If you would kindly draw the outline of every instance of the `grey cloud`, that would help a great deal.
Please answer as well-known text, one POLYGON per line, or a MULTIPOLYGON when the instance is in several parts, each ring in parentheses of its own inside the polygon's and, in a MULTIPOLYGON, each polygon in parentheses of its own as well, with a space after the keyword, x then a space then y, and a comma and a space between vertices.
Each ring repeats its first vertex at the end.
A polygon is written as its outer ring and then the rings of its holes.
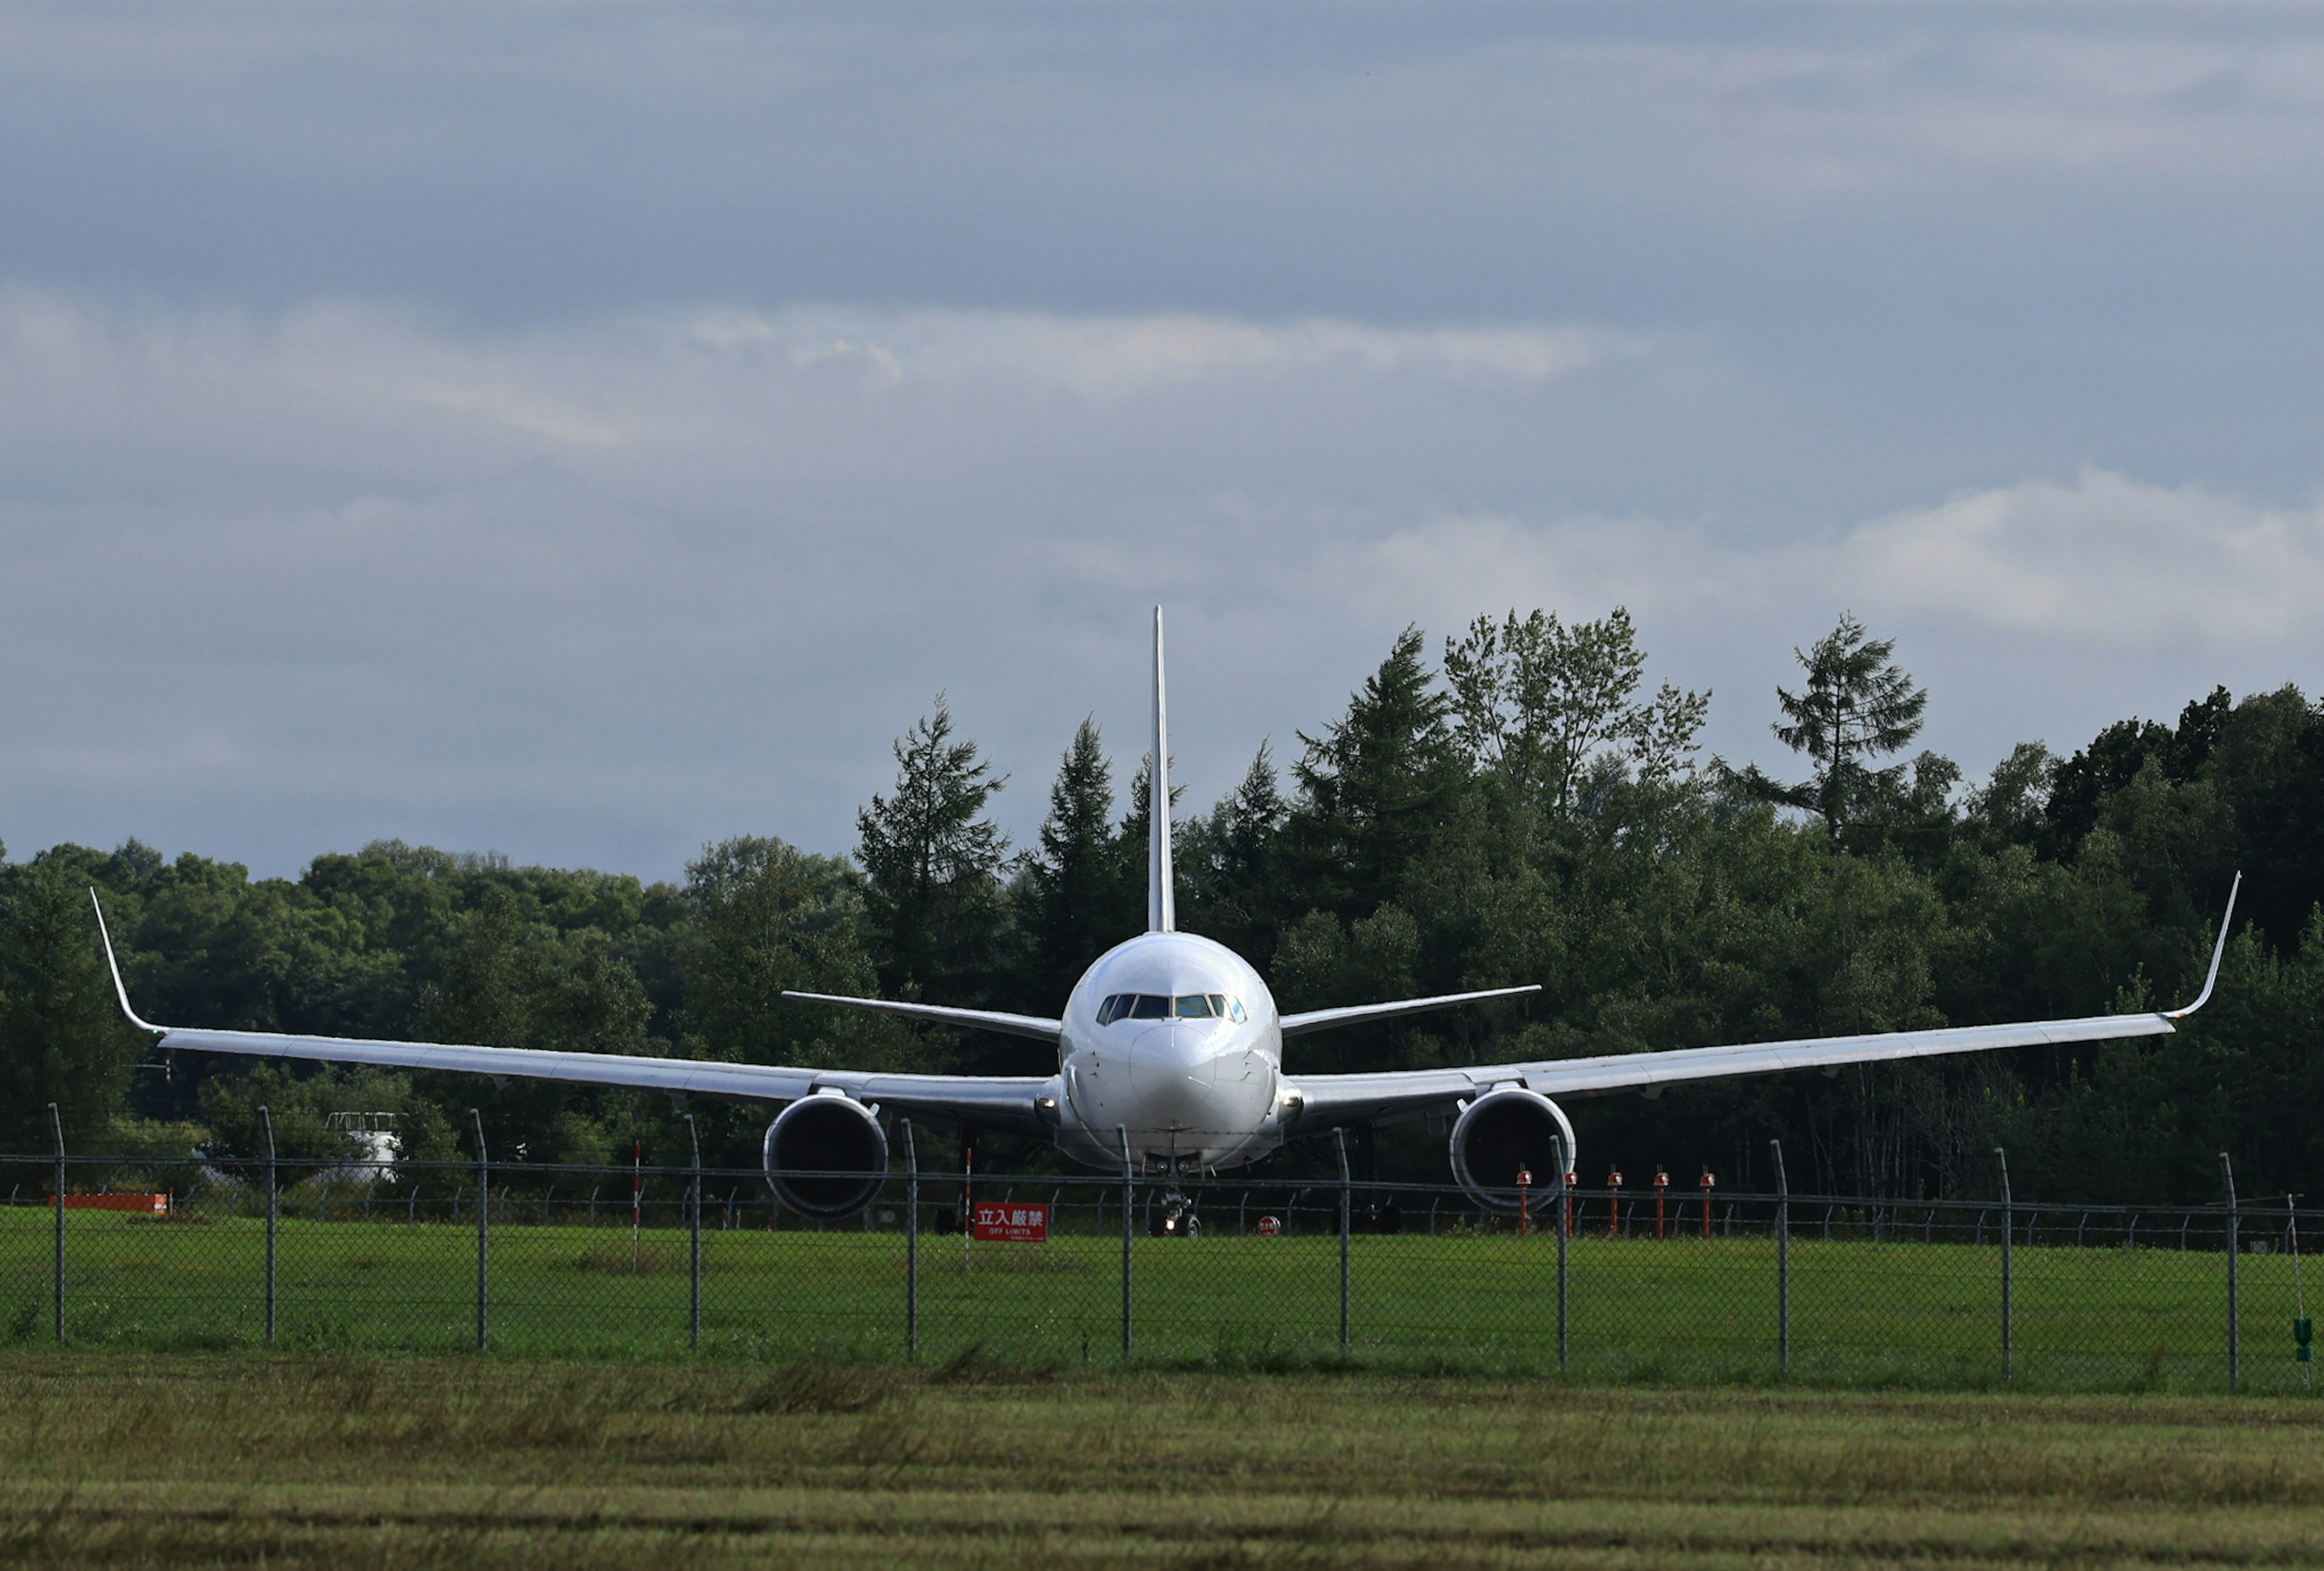
POLYGON ((1016 779, 1006 811, 1021 834, 1074 721, 1094 708, 1133 755, 1144 605, 1172 605, 1187 774, 1198 797, 1228 783, 1257 741, 1328 716, 1406 619, 1440 628, 1511 602, 1637 608, 1663 676, 1718 689, 1713 744, 1763 752, 1766 692, 1844 603, 1886 620, 1937 691, 1933 739, 1975 767, 2024 735, 2068 744, 2099 721, 2311 669, 2300 607, 2314 578, 2324 17, 2277 5, 1047 6, 238 5, 0 10, 0 832, 12 846, 135 833, 288 869, 315 849, 385 833, 669 873, 700 837, 752 827, 836 846, 888 767, 884 744, 943 688, 1016 779))
POLYGON ((1562 496, 1664 461, 1738 462, 1667 434, 1692 419, 1751 427, 1748 376, 1692 343, 1553 323, 1420 332, 1340 321, 945 312, 703 310, 466 337, 346 305, 264 317, 158 310, 19 292, 0 310, 0 462, 32 484, 0 503, 0 659, 21 674, 0 698, 9 844, 143 836, 288 871, 315 851, 383 834, 669 873, 701 839, 747 828, 844 846, 854 806, 887 777, 886 743, 942 688, 1015 781, 1004 816, 1023 835, 1072 724, 1096 711, 1125 767, 1137 755, 1145 606, 1170 605, 1183 774, 1201 799, 1230 784, 1258 742, 1328 719, 1407 619, 1446 632, 1476 613, 1542 603, 1575 616, 1631 604, 1664 678, 1719 689, 1712 744, 1735 755, 1766 754, 1766 690, 1844 603, 1888 620, 1940 698, 1932 739, 1976 766, 2037 729, 2062 743, 2116 714, 2172 704, 2223 676, 2266 685, 2316 652, 2294 606, 2319 572, 2315 514, 2098 472, 1892 507, 1828 538, 1780 532, 1699 510, 1606 515, 1562 496), (2089 556, 2106 560, 2091 591, 2126 611, 2119 630, 2058 586, 2089 556), (2120 658, 2193 583, 2209 587, 2166 646, 2120 658))

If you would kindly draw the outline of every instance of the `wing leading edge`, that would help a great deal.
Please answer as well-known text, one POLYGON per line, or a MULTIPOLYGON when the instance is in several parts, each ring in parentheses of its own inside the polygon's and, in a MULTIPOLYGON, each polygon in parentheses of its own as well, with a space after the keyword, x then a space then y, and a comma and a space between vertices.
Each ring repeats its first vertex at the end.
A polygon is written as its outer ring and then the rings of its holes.
MULTIPOLYGON (((1055 1077, 952 1076, 770 1066, 649 1057, 171 1027, 143 1020, 130 1004, 99 904, 97 915, 119 1005, 127 1020, 171 1049, 582 1083, 769 1102, 788 1102, 829 1087, 908 1114, 1028 1132, 1046 1128, 1039 1099, 1056 1095, 1055 1077)), ((1029 1017, 1010 1017, 1033 1027, 1043 1023, 1029 1017)))
POLYGON ((2174 1011, 2067 1020, 1883 1033, 1413 1071, 1293 1077, 1293 1086, 1303 1099, 1301 1127, 1307 1129, 1432 1112, 1498 1086, 1518 1085, 1551 1096, 1642 1091, 1652 1096, 1666 1085, 1807 1068, 1835 1072, 1843 1066, 2019 1047, 2054 1045, 2168 1034, 2209 999, 2218 974, 2241 878, 2238 873, 2229 895, 2204 986, 2193 1003, 2174 1011))

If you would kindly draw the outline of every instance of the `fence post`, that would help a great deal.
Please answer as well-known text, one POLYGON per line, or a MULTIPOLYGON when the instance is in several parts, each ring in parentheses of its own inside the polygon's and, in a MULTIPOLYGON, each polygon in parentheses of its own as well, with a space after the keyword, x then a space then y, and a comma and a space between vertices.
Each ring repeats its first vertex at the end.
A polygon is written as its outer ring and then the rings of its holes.
POLYGON ((279 1205, 279 1180, 276 1147, 269 1107, 263 1104, 258 1109, 266 1142, 267 1159, 266 1177, 267 1195, 265 1226, 265 1280, 264 1283, 265 1337, 271 1345, 277 1338, 277 1236, 279 1205))
POLYGON ((470 1111, 476 1148, 480 1200, 476 1207, 477 1247, 476 1308, 476 1345, 479 1352, 486 1350, 488 1340, 488 1260, 489 1169, 488 1152, 479 1111, 472 1107, 470 1111))
POLYGON ((2240 1345, 2238 1262, 2239 1243, 2239 1215, 2229 1154, 2222 1151, 2219 1160, 2227 1197, 2227 1354, 2230 1391, 2238 1387, 2240 1345))
POLYGON ((1123 1165, 1121 1287, 1121 1351, 1125 1363, 1130 1357, 1132 1349, 1132 1211, 1134 1170, 1125 1126, 1118 1126, 1123 1165))
POLYGON ((2001 1233, 2002 1319, 2002 1373, 2006 1382, 2013 1378, 2014 1288, 2012 1244, 2014 1206, 2004 1147, 1997 1146, 1994 1150, 1999 1166, 2003 1192, 2003 1215, 2001 1233))
POLYGON ((1778 1184, 1778 1201, 1776 1224, 1778 1278, 1778 1339, 1779 1370, 1788 1372, 1790 1348, 1790 1318, 1788 1255, 1788 1186, 1779 1139, 1770 1139, 1778 1184))
POLYGON ((692 1161, 690 1214, 690 1350, 698 1351, 701 1327, 701 1219, 702 1174, 697 1130, 694 1115, 689 1113, 683 1116, 688 1131, 692 1161))
POLYGON ((903 1120, 901 1129, 906 1147, 908 1168, 907 1244, 907 1306, 908 1362, 917 1363, 918 1349, 918 1262, 919 1215, 919 1181, 913 1127, 909 1120, 903 1120))
POLYGON ((2313 1392, 2312 1324, 2306 1311, 2297 1226, 2297 1196, 2287 1192, 2287 1242, 2292 1257, 2295 1291, 2295 1314, 2293 1326, 2296 1361, 2301 1364, 2304 1387, 2313 1392))
POLYGON ((1333 1132, 1340 1172, 1340 1300, 1339 1345, 1344 1354, 1351 1344, 1350 1302, 1351 1271, 1351 1194, 1350 1170, 1344 1140, 1344 1129, 1335 1127, 1333 1132))
POLYGON ((1555 1176, 1557 1208, 1553 1214, 1553 1231, 1556 1237, 1557 1264, 1557 1317, 1558 1358, 1561 1370, 1567 1366, 1569 1356, 1569 1268, 1570 1226, 1558 1224, 1559 1214, 1570 1215, 1571 1201, 1567 1187, 1572 1160, 1562 1134, 1554 1137, 1557 1168, 1555 1176))
POLYGON ((55 1340, 61 1344, 66 1335, 66 1246, 65 1243, 66 1152, 58 1104, 52 1102, 47 1104, 51 1124, 54 1152, 53 1331, 55 1340))

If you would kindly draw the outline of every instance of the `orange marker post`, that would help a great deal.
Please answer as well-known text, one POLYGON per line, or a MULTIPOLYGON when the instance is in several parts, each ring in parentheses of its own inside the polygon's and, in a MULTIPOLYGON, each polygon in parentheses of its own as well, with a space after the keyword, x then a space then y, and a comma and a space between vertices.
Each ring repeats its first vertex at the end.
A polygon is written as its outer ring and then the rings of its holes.
POLYGON ((1621 1221, 1620 1191, 1623 1182, 1623 1176, 1618 1169, 1609 1171, 1608 1187, 1611 1194, 1609 1207, 1609 1237, 1618 1238, 1621 1236, 1621 1221))
POLYGON ((1564 1207, 1564 1227, 1565 1236, 1570 1239, 1575 1235, 1575 1204, 1573 1194, 1576 1179, 1576 1173, 1570 1169, 1563 1174, 1565 1194, 1564 1207))
POLYGON ((1656 1197, 1655 1224, 1656 1228, 1655 1236, 1658 1241, 1665 1240, 1665 1197, 1670 1180, 1666 1170, 1658 1169, 1653 1180, 1656 1197))
POLYGON ((1520 1238, 1528 1236, 1528 1200, 1532 1176, 1529 1169, 1521 1169, 1516 1177, 1520 1197, 1519 1228, 1520 1238))
POLYGON ((1705 1167, 1699 1180, 1702 1196, 1702 1231, 1703 1239, 1707 1241, 1711 1238, 1711 1192, 1715 1185, 1715 1178, 1711 1169, 1705 1167))

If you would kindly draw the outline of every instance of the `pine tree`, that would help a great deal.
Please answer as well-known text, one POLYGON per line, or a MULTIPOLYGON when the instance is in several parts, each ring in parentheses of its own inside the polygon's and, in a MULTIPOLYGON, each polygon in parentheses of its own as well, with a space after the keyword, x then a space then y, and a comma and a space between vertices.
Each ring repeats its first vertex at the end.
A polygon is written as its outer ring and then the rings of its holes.
POLYGON ((1448 722, 1452 708, 1424 658, 1424 635, 1416 625, 1400 634, 1379 669, 1351 698, 1346 714, 1317 738, 1299 734, 1306 752, 1294 771, 1301 799, 1288 834, 1299 873, 1311 881, 1312 904, 1360 918, 1394 896, 1403 869, 1444 828, 1465 776, 1448 722))
POLYGON ((1801 785, 1772 788, 1768 793, 1821 817, 1836 847, 1843 842, 1847 825, 1881 799, 1903 790, 1903 765, 1875 772, 1867 761, 1902 750, 1920 731, 1928 697, 1894 661, 1895 640, 1874 640, 1851 614, 1844 613, 1836 629, 1806 652, 1794 651, 1809 679, 1802 693, 1778 688, 1778 704, 1787 719, 1772 726, 1776 738, 1810 759, 1813 776, 1801 785))
POLYGON ((987 803, 1005 784, 1005 777, 994 777, 973 740, 954 740, 954 721, 941 693, 933 712, 893 745, 899 771, 893 795, 874 798, 858 815, 859 860, 868 879, 867 907, 881 947, 880 969, 883 984, 895 994, 962 1002, 981 987, 1001 926, 999 875, 1009 848, 1002 832, 983 815, 987 803))
POLYGON ((1041 997, 1059 1005, 1093 959, 1138 928, 1122 924, 1121 871, 1112 836, 1113 791, 1110 761, 1103 755, 1098 726, 1085 717, 1064 755, 1051 793, 1050 810, 1039 831, 1038 847, 1027 865, 1027 931, 1030 979, 1041 997))
POLYGON ((1269 745, 1263 741, 1240 784, 1204 817, 1190 823, 1181 838, 1182 925, 1213 938, 1246 956, 1272 953, 1283 913, 1277 910, 1280 892, 1272 874, 1276 844, 1288 812, 1269 745))

